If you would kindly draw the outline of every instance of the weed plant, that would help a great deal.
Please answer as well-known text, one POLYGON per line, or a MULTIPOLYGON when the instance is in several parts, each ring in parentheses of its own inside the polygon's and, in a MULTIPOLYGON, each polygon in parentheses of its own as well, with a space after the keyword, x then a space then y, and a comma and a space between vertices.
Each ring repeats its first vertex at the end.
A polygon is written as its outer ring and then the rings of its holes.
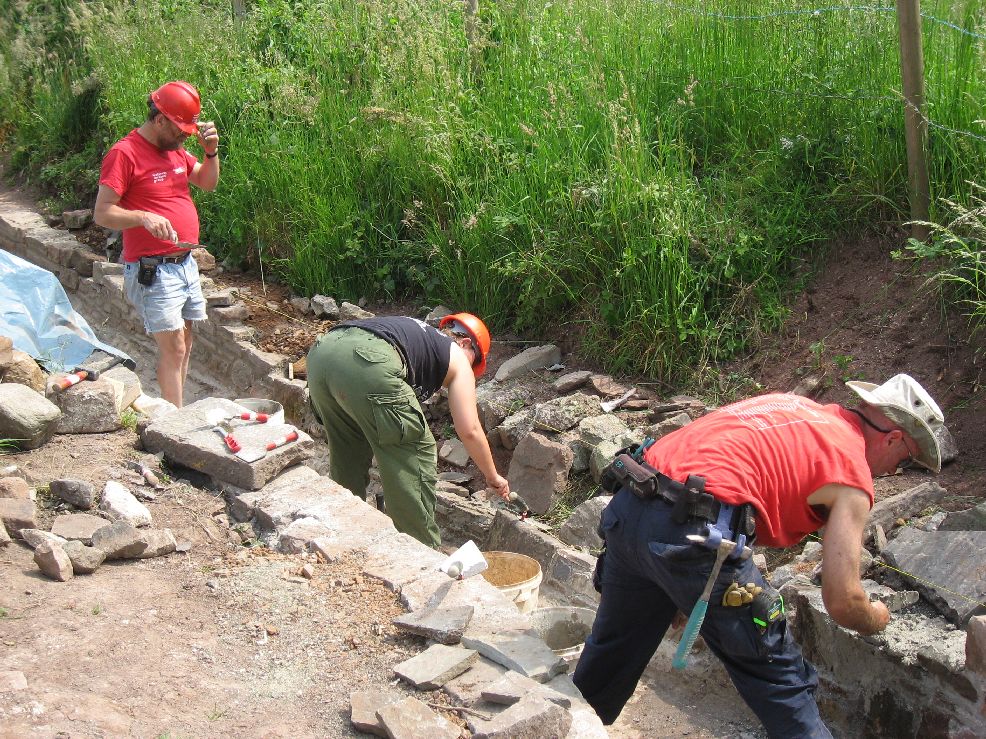
MULTIPOLYGON (((537 334, 566 322, 613 371, 635 371, 674 381, 700 373, 779 323, 793 267, 814 257, 827 238, 907 213, 906 174, 896 18, 881 8, 791 0, 658 3, 651 0, 510 0, 482 3, 474 63, 466 44, 462 3, 445 0, 257 0, 234 22, 227 0, 57 0, 0 0, 0 131, 17 167, 55 188, 64 201, 92 198, 99 160, 108 145, 143 120, 147 94, 165 79, 186 78, 203 91, 203 118, 216 120, 222 141, 223 177, 217 192, 198 197, 206 241, 232 262, 274 269, 298 291, 346 298, 416 296, 476 311, 494 326, 537 334)), ((986 141, 956 131, 983 132, 983 53, 980 39, 926 18, 924 25, 930 152, 933 194, 963 204, 986 159, 986 141)), ((921 5, 926 14, 982 35, 982 0, 932 0, 921 5)))

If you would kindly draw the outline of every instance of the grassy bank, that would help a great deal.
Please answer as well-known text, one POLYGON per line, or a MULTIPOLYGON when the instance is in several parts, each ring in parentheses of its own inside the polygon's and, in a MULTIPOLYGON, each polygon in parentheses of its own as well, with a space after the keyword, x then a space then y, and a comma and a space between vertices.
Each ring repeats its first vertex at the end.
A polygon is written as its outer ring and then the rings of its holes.
MULTIPOLYGON (((2 0, 10 6, 0 47, 0 125, 15 163, 69 199, 92 197, 99 160, 107 145, 141 121, 148 91, 167 78, 189 79, 204 92, 203 117, 216 120, 222 137, 224 174, 218 191, 198 199, 206 241, 231 259, 276 270, 298 291, 347 297, 420 295, 479 312, 496 327, 538 332, 544 324, 578 321, 588 349, 612 368, 678 380, 739 349, 782 317, 781 298, 794 268, 830 236, 906 213, 906 177, 894 14, 845 8, 812 13, 793 1, 665 4, 644 0, 481 3, 478 52, 469 54, 461 2, 450 0, 248 1, 248 16, 234 23, 227 3, 173 0, 140 3, 2 0)), ((986 161, 986 142, 947 130, 980 131, 985 82, 976 38, 930 20, 925 27, 929 106, 934 194, 961 202, 986 161)), ((971 30, 982 10, 976 3, 924 3, 923 10, 971 30)))

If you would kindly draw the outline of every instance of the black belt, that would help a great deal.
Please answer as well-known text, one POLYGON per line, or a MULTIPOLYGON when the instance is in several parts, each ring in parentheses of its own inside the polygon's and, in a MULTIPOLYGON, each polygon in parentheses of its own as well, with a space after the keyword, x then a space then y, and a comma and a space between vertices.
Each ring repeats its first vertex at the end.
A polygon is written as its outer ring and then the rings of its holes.
POLYGON ((155 261, 159 264, 163 263, 180 264, 185 262, 191 252, 190 250, 189 250, 178 256, 161 256, 143 257, 142 259, 155 261))
MULTIPOLYGON (((672 506, 672 519, 679 524, 683 524, 690 518, 697 518, 712 524, 717 523, 724 508, 731 519, 729 527, 732 532, 744 534, 751 542, 755 532, 755 519, 753 506, 748 503, 737 505, 723 503, 705 490, 705 479, 691 474, 685 483, 670 478, 643 461, 637 462, 630 454, 622 453, 604 471, 603 478, 609 474, 616 487, 612 492, 624 487, 641 499, 659 499, 672 506)), ((602 479, 601 485, 606 486, 602 479)))

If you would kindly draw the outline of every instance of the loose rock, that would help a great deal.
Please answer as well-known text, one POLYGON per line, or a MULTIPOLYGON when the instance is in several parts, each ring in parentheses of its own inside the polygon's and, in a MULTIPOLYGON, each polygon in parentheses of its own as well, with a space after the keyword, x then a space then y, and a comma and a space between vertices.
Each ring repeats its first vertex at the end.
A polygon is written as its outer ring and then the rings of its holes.
POLYGON ((87 546, 80 541, 68 541, 62 547, 71 562, 73 570, 75 575, 90 574, 96 571, 106 558, 105 552, 95 547, 87 546))
POLYGON ((34 560, 44 574, 50 578, 59 581, 64 582, 72 578, 74 574, 70 558, 60 546, 47 542, 42 542, 34 550, 34 560))
POLYGON ((79 509, 84 510, 92 509, 95 499, 95 489, 90 483, 77 479, 65 478, 51 481, 50 486, 50 491, 62 500, 79 509))

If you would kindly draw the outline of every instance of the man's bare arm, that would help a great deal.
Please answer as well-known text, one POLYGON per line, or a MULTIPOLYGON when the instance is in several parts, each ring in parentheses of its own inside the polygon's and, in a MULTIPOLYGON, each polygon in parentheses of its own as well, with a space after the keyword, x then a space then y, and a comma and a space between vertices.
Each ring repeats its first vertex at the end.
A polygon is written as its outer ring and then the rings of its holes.
POLYGON ((113 189, 105 185, 100 185, 98 191, 94 209, 94 220, 96 224, 105 228, 122 230, 128 228, 143 227, 157 238, 174 241, 178 238, 177 233, 168 219, 155 213, 139 210, 130 210, 123 208, 119 205, 120 197, 113 189))

